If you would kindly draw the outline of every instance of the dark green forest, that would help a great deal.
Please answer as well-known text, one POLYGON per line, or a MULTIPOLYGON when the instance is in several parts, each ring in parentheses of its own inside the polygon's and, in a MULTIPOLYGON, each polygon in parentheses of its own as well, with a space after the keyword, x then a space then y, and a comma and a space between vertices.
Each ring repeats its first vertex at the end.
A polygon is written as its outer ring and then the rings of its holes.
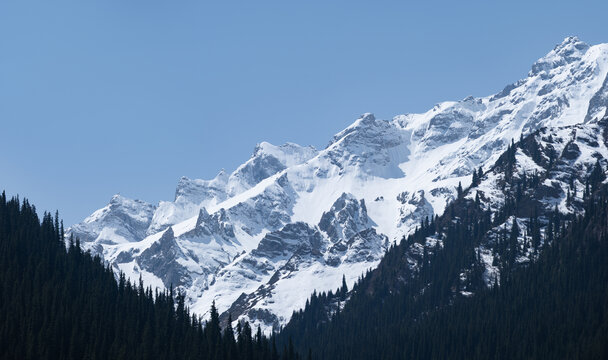
POLYGON ((35 208, 27 200, 9 199, 3 191, 0 200, 0 358, 20 360, 31 359, 287 359, 297 359, 293 347, 286 346, 280 357, 273 339, 262 336, 261 331, 253 331, 247 323, 239 324, 235 330, 230 327, 221 329, 217 311, 213 306, 210 320, 205 323, 190 313, 184 303, 184 297, 171 291, 155 292, 141 284, 131 284, 122 274, 117 281, 112 269, 103 265, 100 259, 82 251, 77 240, 70 240, 67 248, 63 241, 63 226, 58 216, 45 213, 40 220, 35 208))
MULTIPOLYGON (((509 182, 504 189, 507 194, 505 203, 495 214, 482 210, 479 195, 473 200, 464 197, 466 191, 459 189, 459 197, 449 205, 443 216, 423 221, 415 233, 388 251, 378 267, 363 276, 348 294, 342 288, 334 292, 313 294, 303 310, 294 312, 291 320, 278 336, 279 344, 292 339, 296 348, 302 352, 311 349, 314 358, 325 359, 608 359, 608 188, 600 182, 605 178, 598 165, 590 175, 584 195, 584 217, 565 216, 555 210, 542 213, 534 199, 541 190, 542 180, 535 174, 518 178, 510 177, 515 161, 515 146, 527 146, 525 142, 510 146, 493 170, 504 173, 509 182), (509 229, 499 230, 494 241, 498 255, 494 264, 500 270, 501 278, 495 278, 489 288, 484 284, 481 257, 475 250, 490 230, 495 231, 512 215, 529 218, 526 228, 520 228, 515 221, 509 229), (408 267, 412 257, 409 249, 440 233, 445 235, 443 247, 425 248, 418 269, 413 270, 408 267), (515 258, 525 250, 534 255, 528 264, 516 263, 515 258), (517 241, 521 232, 528 235, 523 247, 517 241), (464 284, 460 276, 463 269, 471 269, 464 284), (462 296, 460 290, 474 291, 474 296, 462 296)), ((474 175, 473 186, 482 174, 474 175)))

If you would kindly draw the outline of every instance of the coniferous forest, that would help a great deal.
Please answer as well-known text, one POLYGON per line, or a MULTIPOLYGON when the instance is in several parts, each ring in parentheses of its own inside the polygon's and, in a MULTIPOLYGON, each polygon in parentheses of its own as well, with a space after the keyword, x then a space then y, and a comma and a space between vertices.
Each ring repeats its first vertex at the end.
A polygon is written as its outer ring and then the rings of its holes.
POLYGON ((229 326, 221 329, 217 310, 212 308, 210 320, 203 322, 188 311, 184 304, 184 297, 171 291, 155 292, 141 284, 131 284, 122 274, 117 281, 112 269, 103 265, 99 258, 82 251, 77 240, 70 240, 67 249, 63 242, 63 226, 58 216, 45 213, 40 220, 34 207, 26 200, 8 199, 3 192, 0 198, 0 358, 20 360, 29 359, 275 359, 296 359, 297 355, 291 347, 286 347, 281 358, 273 340, 263 336, 260 331, 253 331, 247 323, 239 324, 235 330, 229 326))
MULTIPOLYGON (((608 354, 608 189, 593 170, 587 184, 584 216, 568 217, 556 212, 549 214, 542 243, 537 216, 530 216, 530 229, 519 229, 515 221, 509 231, 503 231, 498 240, 499 257, 496 264, 501 270, 501 275, 489 289, 483 284, 480 257, 474 250, 486 232, 512 215, 522 213, 531 204, 525 197, 525 189, 534 192, 538 179, 511 179, 517 192, 494 217, 480 208, 478 202, 460 197, 450 205, 443 216, 422 223, 414 234, 389 250, 377 268, 362 277, 347 298, 344 291, 314 294, 307 303, 306 308, 293 314, 292 319, 279 336, 279 343, 293 339, 297 350, 303 352, 310 348, 314 358, 327 359, 607 359, 608 354), (439 231, 446 232, 444 247, 423 255, 422 267, 416 277, 403 281, 408 275, 407 249, 439 231), (536 257, 525 267, 514 262, 518 234, 526 230, 533 241, 524 245, 532 248, 536 257), (461 269, 469 264, 473 265, 466 288, 476 291, 475 296, 461 296, 457 291, 462 282, 459 278, 461 269)), ((514 146, 502 157, 503 171, 507 171, 514 160, 514 146)))

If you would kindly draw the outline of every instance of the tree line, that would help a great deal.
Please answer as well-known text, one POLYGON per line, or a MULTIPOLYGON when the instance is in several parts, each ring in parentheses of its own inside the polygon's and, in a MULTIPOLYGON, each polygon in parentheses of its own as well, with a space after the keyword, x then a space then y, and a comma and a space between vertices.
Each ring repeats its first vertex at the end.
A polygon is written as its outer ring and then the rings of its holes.
POLYGON ((0 197, 0 358, 20 360, 29 359, 211 359, 215 360, 248 359, 292 360, 300 358, 292 346, 287 345, 278 352, 274 336, 265 337, 259 328, 255 332, 246 321, 238 324, 234 330, 230 324, 221 329, 217 309, 212 305, 210 319, 206 322, 190 312, 184 301, 184 296, 171 290, 155 291, 141 283, 131 283, 122 273, 117 279, 112 268, 103 264, 100 258, 82 250, 78 239, 71 239, 65 244, 63 226, 57 213, 53 216, 45 212, 41 220, 34 206, 26 200, 8 199, 4 192, 0 197))
MULTIPOLYGON (((497 209, 484 208, 480 195, 466 196, 472 189, 465 190, 459 185, 457 198, 449 204, 442 216, 424 220, 412 235, 390 248, 376 269, 363 275, 346 296, 339 291, 313 295, 304 309, 294 312, 291 320, 279 334, 277 341, 281 344, 293 339, 296 349, 302 352, 312 349, 312 357, 320 359, 509 359, 547 358, 608 359, 608 228, 608 186, 601 183, 606 177, 598 161, 584 183, 581 216, 563 215, 555 209, 549 210, 538 201, 544 192, 543 178, 537 173, 514 176, 516 148, 522 148, 540 157, 541 148, 530 136, 517 144, 512 143, 491 171, 502 174, 505 202, 497 209), (493 248, 493 265, 499 273, 488 285, 479 248, 482 243, 493 248), (527 219, 522 227, 516 219, 527 219), (429 239, 440 240, 429 246, 429 239), (338 305, 346 299, 345 306, 338 305)), ((546 169, 552 170, 558 163, 557 156, 549 154, 543 161, 546 169)), ((484 178, 482 173, 475 171, 474 186, 484 178)))

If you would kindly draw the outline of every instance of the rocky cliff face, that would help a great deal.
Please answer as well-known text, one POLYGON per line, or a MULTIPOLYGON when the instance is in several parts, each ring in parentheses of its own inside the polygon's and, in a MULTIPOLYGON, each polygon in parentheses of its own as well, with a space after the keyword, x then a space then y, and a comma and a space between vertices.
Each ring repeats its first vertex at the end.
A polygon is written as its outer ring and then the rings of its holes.
POLYGON ((117 269, 136 279, 140 276, 151 286, 176 286, 186 293, 191 309, 204 315, 214 299, 222 312, 230 311, 234 318, 246 318, 267 328, 285 323, 293 310, 302 307, 312 290, 323 291, 339 287, 343 274, 350 286, 365 270, 376 265, 389 244, 412 232, 420 222, 443 212, 447 203, 454 200, 459 182, 465 188, 470 186, 473 172, 481 166, 485 175, 478 186, 481 197, 491 206, 502 201, 498 185, 509 182, 492 175, 493 167, 514 139, 533 133, 537 146, 517 150, 517 176, 522 171, 550 172, 540 201, 563 211, 575 211, 576 196, 565 204, 564 184, 572 182, 580 194, 582 177, 572 178, 567 174, 589 172, 589 164, 605 158, 600 120, 607 110, 608 44, 590 46, 571 36, 534 64, 527 77, 508 86, 495 95, 440 103, 426 113, 400 115, 390 120, 378 120, 371 114, 364 114, 350 126, 334 136, 323 151, 290 143, 279 147, 263 142, 255 147, 252 157, 230 174, 222 171, 212 180, 180 179, 174 201, 162 201, 156 206, 122 197, 114 197, 109 204, 70 229, 69 233, 79 236, 85 247, 101 255, 117 269))

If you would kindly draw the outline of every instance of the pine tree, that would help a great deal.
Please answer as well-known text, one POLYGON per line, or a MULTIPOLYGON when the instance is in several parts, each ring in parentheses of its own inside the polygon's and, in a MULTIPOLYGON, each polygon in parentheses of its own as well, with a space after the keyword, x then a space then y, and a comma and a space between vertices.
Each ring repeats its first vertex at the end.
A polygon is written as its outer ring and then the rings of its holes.
POLYGON ((340 292, 342 296, 342 298, 344 298, 348 292, 348 287, 346 281, 344 273, 342 279, 342 283, 341 287, 340 292))

